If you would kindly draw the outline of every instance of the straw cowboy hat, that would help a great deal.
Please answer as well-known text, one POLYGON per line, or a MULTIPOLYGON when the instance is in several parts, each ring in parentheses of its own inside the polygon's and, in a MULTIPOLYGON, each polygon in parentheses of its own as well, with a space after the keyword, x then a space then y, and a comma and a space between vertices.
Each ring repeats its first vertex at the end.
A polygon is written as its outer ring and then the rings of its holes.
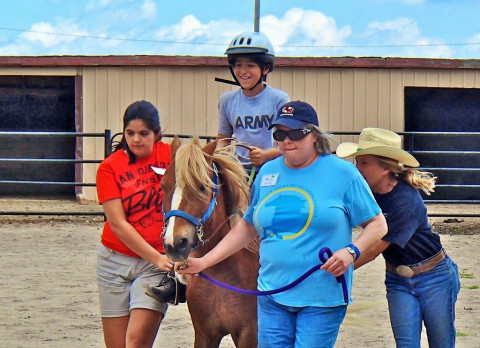
POLYGON ((420 164, 413 156, 401 148, 401 137, 395 133, 384 129, 376 128, 365 128, 360 132, 359 143, 343 143, 339 145, 336 151, 337 156, 342 157, 356 156, 370 154, 385 157, 396 160, 400 163, 412 167, 418 167, 420 164))

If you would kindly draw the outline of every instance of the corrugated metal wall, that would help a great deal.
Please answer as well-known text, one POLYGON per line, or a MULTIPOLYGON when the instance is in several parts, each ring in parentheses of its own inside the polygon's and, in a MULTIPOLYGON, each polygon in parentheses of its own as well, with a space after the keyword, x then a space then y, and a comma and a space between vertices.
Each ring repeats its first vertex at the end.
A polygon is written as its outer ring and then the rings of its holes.
MULTIPOLYGON (((268 83, 287 92, 293 100, 304 100, 313 105, 319 114, 321 129, 329 131, 359 131, 365 127, 380 127, 400 132, 404 130, 404 86, 480 88, 480 70, 389 69, 343 68, 279 67, 268 78, 268 83)), ((168 133, 207 135, 216 136, 218 123, 217 107, 218 99, 222 93, 235 87, 215 82, 214 77, 230 78, 228 69, 219 67, 129 67, 127 68, 86 68, 83 73, 84 89, 84 132, 96 132, 111 129, 114 133, 122 130, 121 118, 126 107, 133 101, 143 99, 149 100, 157 106, 160 112, 163 129, 168 133)), ((103 153, 103 143, 98 139, 94 149, 85 148, 84 156, 89 156, 92 149, 98 159, 103 153)), ((90 182, 95 179, 96 166, 84 166, 84 181, 90 182)), ((91 200, 95 194, 92 188, 84 188, 85 197, 91 200)), ((355 141, 355 137, 344 136, 335 138, 336 143, 343 141, 355 141)))
MULTIPOLYGON (((217 63, 210 66, 189 64, 157 65, 97 66, 59 67, 13 68, 0 66, 0 75, 26 74, 39 75, 82 75, 83 119, 83 132, 102 132, 106 129, 112 130, 112 134, 122 131, 122 118, 125 108, 133 101, 144 99, 152 102, 160 111, 162 127, 166 133, 206 135, 215 136, 217 132, 217 104, 221 94, 235 87, 213 81, 215 77, 231 78, 228 68, 217 63)), ((268 78, 269 84, 287 92, 293 100, 304 100, 313 105, 319 114, 321 128, 328 131, 359 131, 366 126, 387 128, 396 131, 404 131, 404 86, 436 87, 480 88, 480 66, 457 69, 453 67, 436 69, 434 65, 430 68, 406 67, 358 67, 353 64, 345 67, 305 64, 298 66, 291 63, 282 67, 281 63, 268 78)), ((98 159, 103 157, 104 144, 101 139, 85 139, 83 158, 98 159)), ((97 165, 83 164, 83 182, 94 182, 97 165)), ((84 187, 84 198, 95 199, 96 193, 94 188, 84 187)), ((346 136, 336 141, 348 141, 356 139, 346 136)))
MULTIPOLYGON (((122 131, 122 119, 124 111, 129 104, 135 101, 144 99, 153 103, 159 110, 163 132, 174 134, 217 135, 218 122, 217 104, 221 94, 235 87, 215 82, 213 78, 218 77, 229 78, 228 68, 184 67, 162 67, 114 67, 84 68, 82 73, 83 77, 83 132, 101 132, 105 129, 110 129, 113 134, 122 131)), ((84 157, 101 158, 104 146, 101 139, 97 139, 94 144, 85 142, 84 151, 84 157)), ((85 182, 95 182, 96 166, 85 164, 83 171, 85 182)), ((84 195, 88 200, 95 196, 94 188, 84 188, 84 195)))

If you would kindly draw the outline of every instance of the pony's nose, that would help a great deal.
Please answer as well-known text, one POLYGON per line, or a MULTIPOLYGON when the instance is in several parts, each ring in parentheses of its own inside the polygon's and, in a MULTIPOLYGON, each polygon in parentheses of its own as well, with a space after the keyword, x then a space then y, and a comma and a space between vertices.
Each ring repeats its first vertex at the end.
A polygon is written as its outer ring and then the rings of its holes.
POLYGON ((175 248, 180 251, 182 251, 188 248, 189 248, 189 243, 187 238, 180 238, 175 241, 175 248))
POLYGON ((186 260, 191 250, 191 248, 189 244, 188 238, 179 238, 174 240, 174 245, 168 244, 164 244, 165 251, 170 259, 175 262, 182 261, 186 260))

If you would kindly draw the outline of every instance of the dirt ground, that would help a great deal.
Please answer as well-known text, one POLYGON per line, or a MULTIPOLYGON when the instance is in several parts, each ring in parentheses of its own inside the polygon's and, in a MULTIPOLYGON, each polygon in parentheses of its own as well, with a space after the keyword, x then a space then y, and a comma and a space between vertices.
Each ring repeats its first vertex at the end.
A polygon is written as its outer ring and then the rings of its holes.
MULTIPOLYGON (((103 222, 103 216, 0 215, 0 347, 104 347, 99 315, 95 271, 95 252, 99 239, 103 222)), ((443 217, 430 219, 441 234, 442 243, 453 260, 457 262, 461 275, 462 286, 456 308, 457 348, 480 348, 480 278, 478 248, 480 244, 480 218, 443 217)), ((336 347, 395 347, 389 323, 384 284, 384 264, 381 256, 372 263, 356 271, 353 292, 354 303, 349 307, 346 319, 342 325, 336 347)), ((154 347, 181 348, 193 347, 193 332, 186 304, 169 307, 154 347)), ((41 211, 102 212, 96 203, 52 200, 16 200, 0 197, 0 211, 37 212, 41 211)), ((438 205, 429 207, 429 212, 479 212, 480 206, 465 205, 455 207, 438 205)), ((228 336, 222 343, 221 347, 234 347, 228 336)), ((427 348, 426 337, 423 333, 422 346, 427 348)))

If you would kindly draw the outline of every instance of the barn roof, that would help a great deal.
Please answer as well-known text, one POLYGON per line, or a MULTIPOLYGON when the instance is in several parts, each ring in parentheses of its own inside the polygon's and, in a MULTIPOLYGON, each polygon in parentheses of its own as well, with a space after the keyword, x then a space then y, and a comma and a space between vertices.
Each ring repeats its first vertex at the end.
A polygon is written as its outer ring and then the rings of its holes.
MULTIPOLYGON (((78 66, 84 67, 105 66, 227 66, 226 57, 210 56, 173 56, 151 55, 123 55, 115 56, 0 56, 0 67, 55 67, 78 66)), ((388 69, 403 68, 442 69, 480 69, 480 60, 474 59, 407 58, 389 57, 276 57, 275 66, 290 67, 313 67, 336 68, 384 68, 388 69)))

